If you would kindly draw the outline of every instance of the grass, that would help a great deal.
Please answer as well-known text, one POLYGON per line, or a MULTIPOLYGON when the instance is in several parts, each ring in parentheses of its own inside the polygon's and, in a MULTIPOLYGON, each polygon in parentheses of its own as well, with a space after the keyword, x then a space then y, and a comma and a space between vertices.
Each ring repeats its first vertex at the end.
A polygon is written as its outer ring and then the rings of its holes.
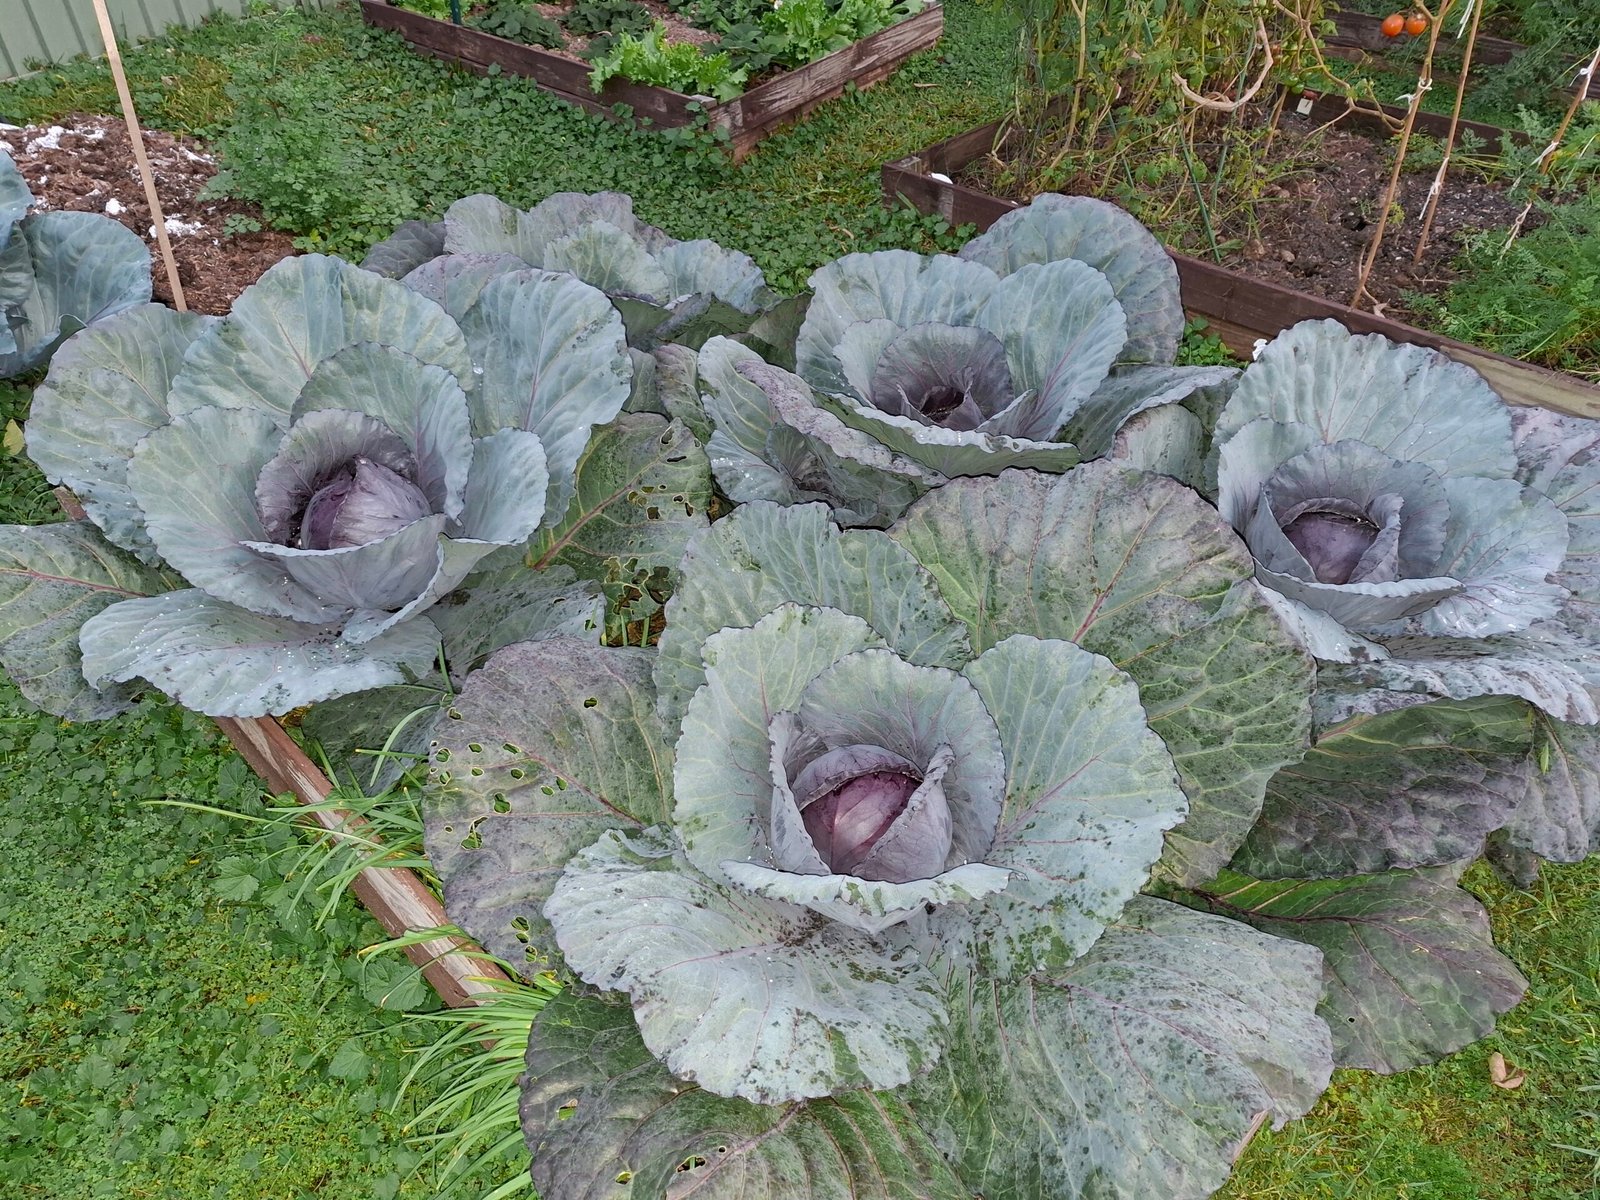
MULTIPOLYGON (((0 1188, 20 1200, 76 1200, 89 1197, 166 1198, 422 1197, 437 1194, 430 1176, 409 1177, 423 1156, 403 1143, 414 1108, 389 1111, 416 1039, 399 1015, 372 1002, 393 992, 398 963, 370 971, 350 951, 381 937, 381 930, 345 900, 319 929, 287 883, 264 865, 264 852, 294 836, 278 828, 266 844, 244 842, 251 828, 231 818, 149 803, 177 798, 262 813, 259 784, 207 721, 154 701, 111 723, 74 726, 37 714, 8 683, 0 684, 0 817, 6 860, 6 889, 0 897, 0 1188)), ((433 1098, 422 1086, 412 1104, 433 1098)), ((425 1004, 421 989, 403 999, 425 1004)))
MULTIPOLYGON (((510 1052, 484 1059, 469 1026, 438 1012, 450 1035, 439 1043, 372 1001, 421 1002, 408 968, 382 958, 364 966, 354 952, 381 935, 344 902, 317 929, 287 832, 142 800, 175 799, 266 814, 247 773, 204 721, 153 703, 105 725, 73 727, 36 714, 7 687, 0 689, 0 798, 7 864, 0 936, 0 1183, 22 1198, 432 1196, 459 1146, 404 1141, 440 1115, 478 1135, 458 1164, 498 1146, 500 1158, 462 1176, 463 1195, 483 1194, 511 1176, 521 1145, 508 1126, 517 1034, 538 998, 519 992, 495 1013, 510 1052), (389 1105, 426 1037, 438 1062, 468 1065, 480 1086, 422 1078, 392 1114, 389 1105), (276 849, 295 876, 285 882, 264 856, 276 849)), ((559 104, 522 81, 451 72, 362 27, 346 10, 213 21, 128 54, 136 99, 146 123, 211 139, 224 154, 228 187, 263 204, 270 219, 313 246, 356 254, 400 219, 437 214, 455 197, 484 189, 526 206, 557 190, 627 189, 642 216, 681 237, 711 237, 754 254, 779 287, 796 288, 820 262, 851 249, 952 244, 940 223, 878 207, 878 164, 1000 114, 1009 102, 1007 17, 966 0, 947 0, 947 41, 880 87, 827 106, 732 169, 704 142, 646 137, 559 104)), ((1468 879, 1489 905, 1499 942, 1531 978, 1530 996, 1493 1038, 1434 1067, 1388 1078, 1344 1072, 1310 1118, 1256 1139, 1223 1195, 1230 1200, 1577 1200, 1600 1196, 1600 994, 1600 860, 1552 870, 1530 894, 1508 890, 1479 868, 1468 879), (1486 1057, 1496 1049, 1530 1074, 1521 1091, 1491 1085, 1486 1057)), ((34 122, 115 105, 99 65, 80 62, 0 88, 0 116, 34 122)), ((48 490, 24 460, 0 453, 0 520, 34 523, 54 515, 48 490)), ((25 418, 26 389, 0 387, 0 425, 25 418)), ((1197 362, 1219 349, 1194 330, 1187 349, 1197 362)))

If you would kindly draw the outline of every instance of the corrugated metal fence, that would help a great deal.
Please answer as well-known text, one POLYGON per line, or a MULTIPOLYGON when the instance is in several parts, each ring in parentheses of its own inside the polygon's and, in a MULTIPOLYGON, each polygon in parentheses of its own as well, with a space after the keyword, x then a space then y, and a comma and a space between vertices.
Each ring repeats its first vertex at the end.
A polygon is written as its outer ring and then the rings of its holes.
MULTIPOLYGON (((0 0, 0 80, 15 77, 46 63, 62 61, 83 53, 98 56, 104 54, 91 0, 0 0)), ((241 16, 254 0, 108 0, 109 11, 122 46, 160 35, 170 24, 192 25, 219 11, 241 16)), ((319 6, 326 0, 271 0, 278 5, 299 4, 309 7, 319 6)))

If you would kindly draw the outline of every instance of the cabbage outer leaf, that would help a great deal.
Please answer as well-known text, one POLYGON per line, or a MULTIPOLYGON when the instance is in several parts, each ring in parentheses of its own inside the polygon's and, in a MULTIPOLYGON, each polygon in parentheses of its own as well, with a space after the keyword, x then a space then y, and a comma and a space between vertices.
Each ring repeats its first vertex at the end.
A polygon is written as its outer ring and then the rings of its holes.
POLYGON ((85 621, 79 633, 84 675, 93 687, 143 677, 186 707, 209 716, 244 717, 276 715, 338 695, 402 682, 426 672, 439 650, 438 631, 425 619, 416 619, 360 646, 343 639, 337 626, 312 626, 290 619, 262 615, 229 605, 193 588, 115 604, 85 621))
POLYGON ((445 253, 444 221, 431 222, 408 220, 400 224, 388 238, 373 245, 360 264, 362 268, 390 278, 401 278, 417 267, 445 253))
POLYGON ((1203 425, 1197 416, 1179 404, 1166 404, 1137 413, 1117 430, 1107 457, 1128 467, 1168 476, 1191 488, 1200 489, 1206 481, 1204 449, 1207 440, 1203 425))
MULTIPOLYGON (((827 444, 839 454, 869 467, 885 459, 885 450, 922 468, 927 486, 937 486, 945 478, 992 475, 1013 467, 1060 473, 1080 462, 1079 448, 1063 443, 1030 440, 996 433, 950 430, 818 394, 810 400, 817 413, 811 420, 822 425, 828 415, 869 441, 838 436, 827 444)), ((792 397, 803 401, 803 395, 772 367, 756 367, 742 372, 760 384, 782 420, 800 428, 791 413, 807 414, 805 409, 784 402, 792 397)))
POLYGON ((138 688, 123 686, 92 687, 83 676, 77 631, 86 618, 120 601, 163 592, 169 585, 158 573, 111 544, 87 521, 29 527, 0 524, 0 664, 26 697, 47 711, 73 721, 99 720, 130 708, 138 688))
POLYGON ((629 396, 632 370, 619 317, 601 292, 567 276, 527 271, 498 276, 487 284, 460 323, 481 374, 470 396, 473 431, 479 437, 507 428, 535 431, 548 457, 550 480, 546 511, 551 522, 564 517, 574 494, 577 462, 588 443, 593 426, 608 423, 618 415, 629 396))
POLYGON ((551 1000, 539 1014, 529 1044, 520 1113, 533 1161, 533 1181, 544 1200, 614 1200, 622 1178, 631 1194, 642 1196, 694 1196, 699 1200, 970 1200, 971 1192, 953 1174, 896 1094, 856 1090, 791 1105, 767 1106, 719 1096, 674 1078, 643 1045, 628 1006, 565 992, 551 1000))
POLYGON ((1512 847, 1528 850, 1552 862, 1575 863, 1600 850, 1600 731, 1591 725, 1575 725, 1535 713, 1535 768, 1530 772, 1528 788, 1504 832, 1512 847))
POLYGON ((1586 420, 1531 408, 1514 410, 1512 417, 1518 462, 1517 479, 1547 496, 1568 517, 1569 541, 1567 556, 1552 580, 1571 590, 1591 621, 1600 616, 1600 454, 1600 421, 1586 420))
POLYGON ((323 255, 305 255, 281 260, 236 300, 228 317, 208 330, 191 347, 167 397, 173 415, 211 407, 259 410, 280 427, 287 427, 296 399, 319 363, 347 347, 366 341, 397 348, 422 362, 435 364, 455 375, 465 389, 472 378, 472 362, 460 329, 438 305, 394 282, 343 261, 323 255))
POLYGON ((672 807, 672 761, 665 733, 655 714, 650 672, 653 654, 637 649, 595 647, 593 633, 583 638, 557 637, 511 645, 495 654, 467 682, 436 727, 424 828, 427 853, 444 884, 447 913, 492 953, 515 964, 531 961, 547 966, 557 956, 554 939, 542 915, 543 905, 568 859, 609 829, 636 831, 666 819, 672 807))
POLYGON ((1521 697, 1556 719, 1584 724, 1600 723, 1600 713, 1586 677, 1549 649, 1524 639, 1502 638, 1480 640, 1406 637, 1389 640, 1385 647, 1390 657, 1340 668, 1336 677, 1356 684, 1402 692, 1421 692, 1460 701, 1483 695, 1512 695, 1521 697))
POLYGON ((1172 481, 1100 460, 1057 477, 1011 471, 995 479, 955 481, 919 500, 890 534, 933 574, 942 595, 969 630, 975 650, 985 650, 1016 633, 1077 643, 1129 672, 1138 684, 1150 726, 1167 744, 1190 804, 1189 818, 1171 833, 1158 875, 1203 883, 1225 864, 1257 817, 1268 777, 1304 752, 1313 664, 1292 641, 1249 581, 1252 563, 1243 545, 1200 497, 1172 481))
POLYGON ((963 864, 931 878, 896 883, 832 874, 812 875, 780 870, 754 862, 731 860, 720 863, 722 874, 737 888, 758 896, 806 908, 870 935, 902 923, 928 906, 963 905, 1006 888, 1012 874, 1008 870, 979 863, 963 864))
POLYGON ((707 444, 715 476, 728 496, 740 504, 762 499, 787 504, 824 500, 846 524, 885 525, 928 487, 941 482, 943 477, 891 451, 818 408, 810 388, 799 378, 764 363, 754 351, 725 338, 712 338, 701 347, 698 364, 699 384, 706 413, 716 427, 707 444))
POLYGON ((1425 347, 1393 342, 1379 335, 1354 335, 1334 320, 1302 321, 1274 339, 1244 373, 1220 417, 1214 436, 1227 463, 1233 436, 1250 421, 1263 417, 1279 423, 1301 423, 1313 430, 1317 442, 1332 443, 1354 437, 1398 460, 1423 462, 1443 476, 1511 477, 1515 466, 1511 443, 1511 420, 1505 405, 1477 372, 1425 347))
POLYGON ((807 909, 725 890, 696 873, 665 826, 630 835, 613 829, 571 860, 544 907, 569 967, 590 984, 629 992, 645 1045, 675 1074, 717 1094, 769 1104, 811 1099, 850 1087, 889 1088, 904 1083, 938 1056, 946 1013, 934 979, 909 948, 891 946, 832 921, 819 922, 807 909))
POLYGON ((1482 852, 1484 836, 1507 823, 1528 786, 1531 711, 1521 700, 1498 695, 1468 700, 1410 704, 1392 711, 1356 712, 1319 731, 1317 742, 1302 762, 1282 769, 1269 783, 1262 815, 1231 866, 1256 878, 1328 878, 1406 867, 1438 865, 1473 857, 1482 852))
POLYGON ((972 658, 967 632, 940 595, 931 576, 912 556, 881 532, 838 530, 820 504, 784 507, 769 503, 746 503, 692 539, 680 566, 680 585, 666 607, 667 623, 660 639, 654 676, 659 695, 658 707, 666 728, 677 729, 690 698, 706 679, 701 647, 713 633, 728 627, 749 627, 787 601, 837 609, 865 620, 889 648, 908 663, 958 669, 972 658))
MULTIPOLYGON (((1070 413, 1060 433, 1061 439, 1077 446, 1085 458, 1093 459, 1112 453, 1118 432, 1134 417, 1152 409, 1174 406, 1201 390, 1226 387, 1239 376, 1237 368, 1139 365, 1120 368, 1112 372, 1090 395, 1070 413)), ((1195 440, 1195 452, 1199 451, 1199 441, 1195 440)))
POLYGON ((1525 629, 1534 622, 1555 615, 1569 592, 1559 584, 1546 581, 1561 568, 1568 549, 1568 529, 1565 514, 1547 498, 1510 480, 1444 479, 1452 514, 1438 570, 1464 582, 1462 593, 1445 599, 1416 618, 1424 630, 1432 635, 1482 637, 1525 629))
POLYGON ((13 261, 27 261, 27 293, 0 308, 0 327, 8 326, 0 343, 0 379, 17 376, 45 362, 66 337, 114 313, 151 301, 150 254, 142 239, 121 224, 97 213, 43 212, 23 220, 12 228, 10 248, 0 239, 6 260, 0 270, 9 275, 13 261))
POLYGON ((911 1111, 976 1194, 998 1197, 1093 1197, 1120 1200, 1203 1200, 1223 1183, 1244 1143, 1264 1116, 1278 1126, 1307 1112, 1329 1081, 1333 1065, 1328 1028, 1314 1012, 1323 992, 1318 950, 1162 901, 1138 896, 1090 952, 1064 971, 1001 985, 960 971, 950 982, 951 1044, 934 1071, 901 1092, 911 1111))
POLYGON ((1528 985, 1514 965, 1494 948, 1487 915, 1477 899, 1457 886, 1456 872, 1446 869, 1389 872, 1336 879, 1257 881, 1230 870, 1192 894, 1173 897, 1201 909, 1243 921, 1263 932, 1320 948, 1329 990, 1318 1010, 1332 1031, 1336 1066, 1392 1073, 1435 1061, 1491 1033, 1496 1018, 1520 1001, 1528 985))
POLYGON ((647 588, 662 589, 692 537, 707 527, 712 495, 710 468, 704 452, 682 423, 647 414, 624 414, 594 432, 576 463, 574 497, 562 520, 539 531, 526 554, 537 569, 563 565, 603 587, 614 616, 624 620, 646 619, 660 607, 647 588))
POLYGON ((946 955, 963 946, 969 959, 981 963, 984 975, 1006 979, 1068 962, 1086 952, 1142 885, 1163 849, 1162 833, 1180 822, 1189 808, 1165 745, 1148 727, 1135 682, 1105 659, 1067 643, 1014 634, 965 668, 999 727, 1007 768, 1004 802, 993 847, 983 854, 983 862, 1013 873, 1005 890, 978 903, 951 907, 932 914, 930 946, 946 955))
POLYGON ((52 361, 50 373, 35 391, 25 429, 28 455, 52 483, 69 487, 112 542, 152 565, 160 561, 127 480, 128 464, 138 442, 152 430, 168 423, 166 394, 190 344, 216 323, 216 318, 179 313, 161 304, 139 305, 106 318, 64 344, 52 361))
POLYGON ((1122 363, 1171 364, 1182 336, 1184 317, 1176 268, 1170 256, 1153 235, 1127 212, 1106 202, 1087 197, 1046 194, 1025 207, 1006 214, 985 233, 964 246, 959 257, 983 264, 1005 277, 1030 264, 1076 259, 1105 275, 1127 319, 1127 343, 1117 360, 1122 363))

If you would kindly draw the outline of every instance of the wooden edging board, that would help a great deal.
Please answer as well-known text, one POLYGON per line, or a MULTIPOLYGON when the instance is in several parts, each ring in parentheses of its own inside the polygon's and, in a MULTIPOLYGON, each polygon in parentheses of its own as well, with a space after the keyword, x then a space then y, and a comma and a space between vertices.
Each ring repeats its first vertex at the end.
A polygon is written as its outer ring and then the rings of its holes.
MULTIPOLYGON (((1408 44, 1425 41, 1426 35, 1397 37, 1388 37, 1381 32, 1382 18, 1359 12, 1338 11, 1331 14, 1335 32, 1323 36, 1322 43, 1331 53, 1347 59, 1363 60, 1369 56, 1387 57, 1408 44)), ((1520 43, 1479 33, 1473 48, 1474 64, 1503 65, 1528 48, 1520 43)), ((1461 22, 1451 19, 1446 21, 1438 42, 1438 50, 1444 54, 1460 56, 1466 44, 1465 38, 1453 36, 1452 30, 1461 22)), ((1571 95, 1589 82, 1580 75, 1576 80, 1556 79, 1550 84, 1552 93, 1571 95)), ((1459 77, 1435 70, 1433 77, 1435 85, 1445 83, 1454 84, 1459 77)), ((1397 0, 1396 11, 1409 14, 1411 8, 1397 0)))
MULTIPOLYGON (((333 790, 329 781, 275 719, 266 718, 235 719, 218 717, 215 721, 239 753, 275 794, 292 793, 302 805, 320 805, 333 790)), ((355 897, 392 937, 438 928, 450 922, 442 906, 416 873, 406 868, 376 866, 361 870, 350 887, 355 897)), ((448 1007, 466 1007, 476 1004, 510 978, 475 945, 462 937, 441 937, 406 947, 405 952, 448 1007)), ((307 814, 320 827, 334 833, 352 833, 373 839, 369 823, 346 811, 317 808, 307 814)))
MULTIPOLYGON (((278 722, 270 718, 215 718, 218 726, 240 755, 275 794, 291 794, 304 806, 323 805, 334 787, 278 722)), ((442 906, 416 873, 407 868, 376 866, 362 870, 350 886, 354 896, 392 937, 435 929, 450 923, 442 906)), ((459 937, 441 937, 406 947, 404 952, 449 1008, 474 1006, 510 977, 469 940, 459 937)), ((318 808, 306 814, 321 828, 335 834, 357 834, 369 841, 378 841, 367 821, 345 810, 318 808)), ((88 516, 76 497, 65 488, 56 488, 56 499, 71 520, 84 520, 88 516)))
MULTIPOLYGON (((1328 301, 1170 250, 1177 267, 1186 312, 1205 320, 1232 351, 1248 359, 1258 338, 1271 338, 1298 321, 1330 317, 1358 333, 1380 333, 1394 340, 1427 346, 1476 369, 1508 403, 1543 407, 1588 418, 1600 418, 1600 388, 1565 375, 1364 311, 1328 301)), ((952 225, 972 224, 983 230, 1021 204, 952 181, 963 167, 991 153, 1003 124, 997 121, 965 132, 904 159, 885 164, 881 170, 882 197, 888 207, 905 201, 922 213, 941 216, 952 225)))
POLYGON ((943 32, 943 7, 935 3, 891 27, 801 67, 781 73, 725 103, 613 77, 598 94, 589 87, 590 66, 562 55, 393 6, 385 0, 359 0, 363 18, 370 25, 398 32, 412 47, 482 74, 492 65, 507 73, 531 78, 539 87, 568 102, 613 117, 616 105, 627 105, 638 119, 650 121, 657 129, 688 126, 703 112, 712 125, 727 130, 735 159, 743 159, 761 139, 812 112, 819 104, 842 95, 850 84, 864 89, 886 78, 911 55, 936 45, 943 32))

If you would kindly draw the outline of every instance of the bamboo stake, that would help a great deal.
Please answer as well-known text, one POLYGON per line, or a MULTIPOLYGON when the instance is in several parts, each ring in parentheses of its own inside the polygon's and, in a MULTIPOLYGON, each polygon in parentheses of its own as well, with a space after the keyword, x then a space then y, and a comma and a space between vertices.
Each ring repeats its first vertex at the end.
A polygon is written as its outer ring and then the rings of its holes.
MULTIPOLYGON (((238 719, 219 718, 216 722, 242 756, 274 792, 292 794, 304 806, 322 805, 333 791, 331 783, 276 721, 269 718, 238 719)), ((496 985, 510 978, 467 938, 446 936, 406 947, 405 952, 448 1006, 470 1007, 496 994, 496 985)), ((351 885, 354 894, 392 938, 449 924, 445 910, 414 871, 396 867, 363 868, 351 885)), ((131 141, 177 310, 188 311, 158 196, 155 176, 145 153, 141 130, 104 0, 93 1, 131 141)), ((359 834, 365 841, 378 842, 368 823, 345 810, 316 808, 309 815, 315 823, 334 834, 359 834)), ((60 504, 74 520, 85 518, 85 511, 69 491, 57 489, 60 504)))
POLYGON ((1482 0, 1468 0, 1472 5, 1470 28, 1464 48, 1462 65, 1448 131, 1445 141, 1441 161, 1428 195, 1421 229, 1413 257, 1413 265, 1419 264, 1425 251, 1439 200, 1442 194, 1456 138, 1483 7, 1482 0))
POLYGON ((1430 18, 1429 39, 1416 89, 1412 95, 1401 130, 1394 164, 1379 214, 1378 225, 1362 263, 1350 303, 1352 308, 1360 308, 1363 297, 1372 299, 1366 287, 1382 244, 1397 191, 1412 131, 1425 94, 1431 87, 1431 72, 1436 48, 1443 21, 1451 6, 1452 0, 1444 0, 1437 14, 1430 13, 1424 5, 1420 10, 1430 18))
POLYGON ((105 0, 93 0, 94 9, 130 137, 134 156, 150 210, 159 251, 164 263, 173 297, 173 306, 179 311, 187 311, 187 304, 180 280, 156 187, 156 180, 145 150, 141 131, 105 0))
POLYGON ((1524 209, 1520 212, 1500 253, 1502 258, 1520 233, 1544 182, 1548 177, 1554 156, 1561 145, 1578 109, 1593 89, 1596 74, 1600 69, 1600 46, 1597 46, 1587 65, 1580 70, 1581 84, 1576 89, 1563 119, 1550 142, 1540 154, 1538 162, 1538 177, 1535 181, 1524 209))

